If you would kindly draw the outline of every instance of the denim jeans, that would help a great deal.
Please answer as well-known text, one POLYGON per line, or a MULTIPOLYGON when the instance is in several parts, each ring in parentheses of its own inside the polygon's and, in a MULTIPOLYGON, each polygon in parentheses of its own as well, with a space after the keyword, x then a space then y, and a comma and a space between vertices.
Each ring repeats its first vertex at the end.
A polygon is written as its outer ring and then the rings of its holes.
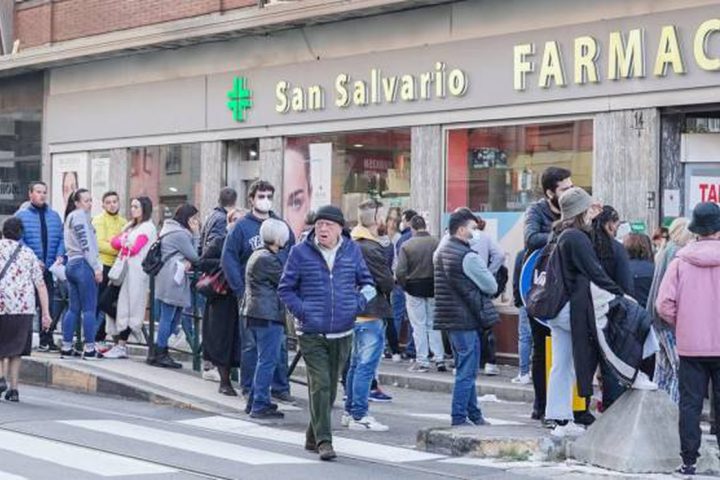
MULTIPOLYGON (((406 305, 406 299, 405 294, 401 287, 395 286, 391 295, 391 300, 393 311, 393 318, 394 326, 398 339, 399 344, 402 330, 402 326, 405 321, 407 312, 406 305)), ((409 338, 405 349, 406 353, 415 353, 414 341, 412 337, 412 331, 410 331, 409 338)))
MULTIPOLYGON (((701 444, 701 433, 700 422, 703 406, 709 383, 712 385, 713 393, 711 397, 716 413, 720 408, 720 357, 689 357, 679 356, 679 388, 680 392, 679 415, 679 431, 681 447, 681 456, 685 465, 694 465, 698 457, 701 444)), ((716 436, 719 444, 720 442, 720 435, 716 436)))
POLYGON ((413 337, 415 342, 416 354, 416 360, 419 365, 429 366, 429 356, 430 350, 434 355, 435 361, 442 361, 444 357, 444 347, 442 341, 442 334, 438 331, 434 330, 434 298, 426 298, 416 297, 406 294, 408 316, 413 329, 413 337))
POLYGON ((346 395, 345 410, 352 415, 354 419, 359 420, 368 414, 368 400, 372 381, 381 358, 384 344, 384 323, 382 319, 368 321, 356 322, 354 329, 354 335, 349 367, 346 380, 346 395))
POLYGON ((548 393, 545 418, 555 420, 574 420, 572 404, 573 387, 576 379, 573 356, 570 323, 570 306, 569 301, 557 317, 548 322, 551 330, 552 346, 552 365, 547 389, 548 393))
POLYGON ((180 322, 183 309, 182 307, 171 305, 159 300, 157 302, 159 309, 159 323, 157 337, 157 346, 160 348, 167 348, 169 338, 176 329, 180 322))
POLYGON ((251 394, 253 412, 259 412, 265 410, 270 407, 271 403, 270 396, 270 387, 280 356, 281 341, 284 339, 284 326, 278 323, 270 322, 268 326, 260 327, 248 327, 248 334, 253 337, 257 350, 257 363, 254 370, 254 376, 251 394))
POLYGON ((97 283, 95 281, 95 273, 89 264, 83 259, 73 260, 67 263, 66 271, 69 293, 69 306, 62 323, 64 349, 71 344, 75 329, 82 316, 83 335, 86 348, 94 346, 96 330, 97 283))
POLYGON ((476 378, 478 373, 481 350, 478 332, 474 330, 466 331, 451 331, 447 332, 451 343, 455 358, 456 374, 453 388, 451 416, 453 425, 464 424, 468 419, 475 423, 483 417, 477 401, 476 378))
POLYGON ((530 371, 530 358, 532 346, 532 336, 529 317, 525 307, 521 307, 519 310, 518 325, 518 343, 519 365, 519 371, 521 375, 527 375, 530 371))
MULTIPOLYGON (((242 393, 246 395, 250 393, 255 375, 255 368, 258 354, 256 342, 254 336, 250 334, 245 318, 241 316, 240 319, 238 340, 240 344, 240 384, 242 393)), ((277 362, 279 366, 275 371, 272 381, 271 390, 274 393, 284 393, 290 391, 288 372, 288 359, 286 335, 283 330, 279 355, 277 362)))

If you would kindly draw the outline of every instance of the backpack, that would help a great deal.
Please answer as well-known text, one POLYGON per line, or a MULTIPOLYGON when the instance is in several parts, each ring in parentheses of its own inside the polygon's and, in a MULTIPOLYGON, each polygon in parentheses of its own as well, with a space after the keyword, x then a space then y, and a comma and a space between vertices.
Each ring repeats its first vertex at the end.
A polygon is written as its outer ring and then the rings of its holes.
POLYGON ((178 231, 174 232, 170 232, 159 237, 151 246, 146 256, 143 260, 141 265, 143 270, 148 276, 155 277, 162 269, 168 258, 162 258, 161 242, 163 238, 174 233, 178 233, 178 231))
POLYGON ((533 273, 532 285, 529 292, 526 303, 527 311, 531 316, 544 321, 550 320, 557 317, 562 309, 569 300, 563 281, 561 256, 556 247, 559 239, 555 239, 543 248, 533 273))

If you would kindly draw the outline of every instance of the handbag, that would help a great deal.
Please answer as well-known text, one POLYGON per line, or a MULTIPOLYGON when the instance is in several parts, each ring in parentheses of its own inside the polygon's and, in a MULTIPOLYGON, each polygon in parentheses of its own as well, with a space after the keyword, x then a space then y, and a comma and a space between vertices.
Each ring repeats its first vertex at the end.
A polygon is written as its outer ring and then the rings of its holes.
POLYGON ((109 282, 113 285, 118 286, 122 285, 127 273, 128 268, 127 257, 122 257, 124 258, 117 257, 111 268, 108 273, 108 278, 109 282))
POLYGON ((18 243, 17 247, 15 249, 8 260, 0 273, 0 281, 1 281, 9 269, 12 264, 14 263, 18 256, 22 248, 22 244, 18 243))
POLYGON ((222 270, 223 269, 219 269, 211 273, 203 273, 196 283, 196 288, 197 292, 210 299, 220 296, 228 295, 229 287, 222 270))
POLYGON ((120 287, 115 285, 109 285, 103 289, 103 290, 98 301, 98 309, 112 318, 117 318, 117 307, 120 291, 120 287))

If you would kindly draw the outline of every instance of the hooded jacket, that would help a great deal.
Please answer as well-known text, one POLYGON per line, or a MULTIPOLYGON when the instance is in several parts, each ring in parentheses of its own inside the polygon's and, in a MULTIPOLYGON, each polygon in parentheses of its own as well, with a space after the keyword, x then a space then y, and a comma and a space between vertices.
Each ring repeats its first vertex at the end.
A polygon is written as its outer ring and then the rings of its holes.
POLYGON ((351 233, 351 237, 359 246, 368 269, 374 281, 377 295, 369 302, 364 310, 359 316, 359 320, 388 318, 393 316, 392 308, 388 299, 394 287, 394 279, 388 260, 386 247, 381 244, 379 239, 372 234, 366 227, 356 226, 351 233))
POLYGON ((544 247, 549 241, 553 223, 560 218, 560 214, 555 214, 551 209, 549 202, 546 198, 534 203, 528 207, 525 216, 524 234, 525 248, 528 254, 544 247))
POLYGON ((720 357, 720 240, 700 240, 686 246, 677 253, 677 257, 671 262, 662 280, 656 302, 657 312, 664 321, 675 327, 677 339, 677 351, 680 356, 699 357, 720 357))
POLYGON ((327 261, 316 244, 313 230, 305 240, 292 248, 287 260, 278 290, 278 295, 290 312, 295 317, 297 330, 304 334, 339 334, 352 331, 356 318, 365 308, 367 304, 366 298, 360 291, 363 286, 374 286, 373 279, 365 263, 360 247, 352 241, 348 233, 343 231, 342 241, 335 254, 332 271, 328 266, 327 261))

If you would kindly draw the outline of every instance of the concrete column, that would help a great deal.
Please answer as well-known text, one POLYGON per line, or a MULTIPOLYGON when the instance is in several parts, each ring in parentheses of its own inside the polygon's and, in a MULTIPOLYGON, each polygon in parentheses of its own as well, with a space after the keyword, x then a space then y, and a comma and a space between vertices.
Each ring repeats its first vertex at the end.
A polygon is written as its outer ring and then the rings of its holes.
POLYGON ((412 127, 411 134, 411 207, 426 217, 427 224, 432 233, 436 234, 440 233, 442 208, 444 204, 443 197, 442 173, 444 169, 444 161, 442 153, 442 128, 438 125, 428 126, 412 127))
MULTIPOLYGON (((661 160, 660 181, 661 191, 668 190, 679 190, 680 194, 680 214, 689 215, 692 213, 685 211, 685 182, 683 165, 681 162, 681 145, 682 131, 685 118, 684 114, 670 114, 661 116, 661 137, 660 154, 661 160)), ((664 212, 665 206, 660 203, 659 208, 661 218, 665 216, 664 212)))
POLYGON ((644 221, 650 234, 658 225, 659 189, 659 156, 660 116, 657 109, 639 109, 598 114, 595 119, 595 152, 593 170, 593 194, 599 200, 616 208, 620 214, 621 218, 630 221, 644 221), (648 205, 648 195, 654 195, 654 204, 648 205))
POLYGON ((270 182, 275 188, 275 198, 273 210, 282 215, 283 204, 282 206, 283 190, 283 137, 259 138, 259 178, 270 182))
POLYGON ((200 198, 196 199, 201 216, 204 219, 216 205, 220 190, 223 188, 223 170, 225 154, 225 149, 224 142, 203 142, 201 145, 201 172, 200 177, 202 181, 200 198))

